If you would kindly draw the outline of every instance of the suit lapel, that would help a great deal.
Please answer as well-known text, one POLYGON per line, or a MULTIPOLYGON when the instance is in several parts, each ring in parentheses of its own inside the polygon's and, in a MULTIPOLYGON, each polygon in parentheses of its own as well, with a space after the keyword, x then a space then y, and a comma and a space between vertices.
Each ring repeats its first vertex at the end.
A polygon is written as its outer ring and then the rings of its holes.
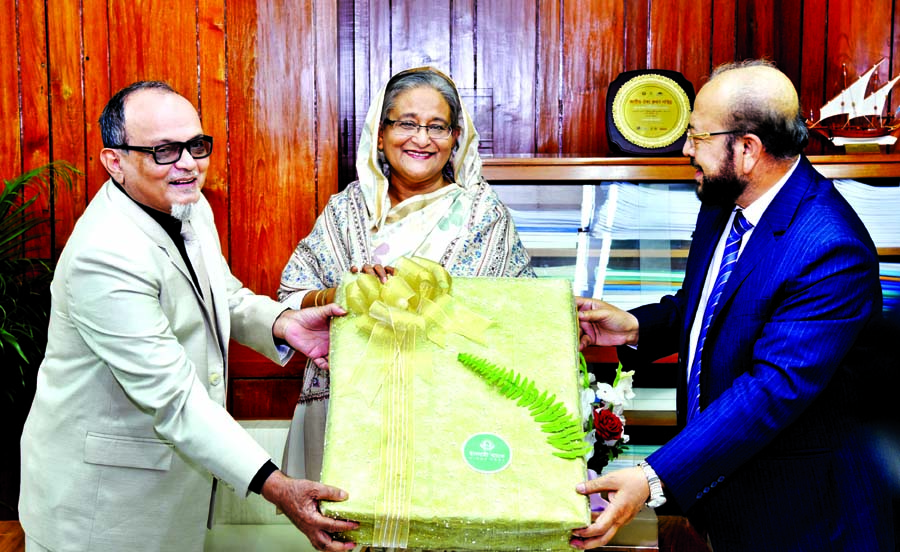
POLYGON ((714 314, 714 320, 724 305, 729 303, 743 282, 761 261, 777 244, 778 239, 785 233, 794 217, 800 203, 808 194, 810 187, 817 177, 807 159, 803 157, 794 172, 766 209, 744 248, 734 269, 727 282, 714 314))
POLYGON ((159 247, 164 250, 171 261, 191 285, 195 289, 190 273, 175 245, 162 227, 146 213, 131 199, 116 187, 111 181, 107 181, 104 187, 110 201, 116 209, 123 212, 137 226, 159 247))
POLYGON ((684 321, 685 348, 689 338, 691 326, 695 318, 706 278, 716 247, 730 215, 730 210, 713 207, 701 207, 696 227, 692 239, 689 257, 691 263, 687 268, 687 272, 685 276, 685 290, 687 294, 687 303, 688 309, 684 321))
MULTIPOLYGON (((163 228, 111 182, 107 181, 104 190, 113 206, 124 213, 159 247, 165 251, 170 261, 188 282, 202 308, 208 327, 215 337, 221 353, 224 357, 224 349, 221 330, 216 319, 221 316, 221 311, 214 306, 216 293, 201 294, 195 285, 185 262, 177 248, 163 228), (212 296, 207 299, 206 295, 212 296)), ((209 237, 209 231, 206 225, 199 221, 195 223, 195 216, 191 222, 203 230, 197 232, 210 281, 211 290, 222 289, 222 277, 221 272, 212 267, 217 267, 217 259, 210 260, 211 252, 215 253, 219 251, 218 246, 209 237)))
MULTIPOLYGON (((226 298, 224 275, 219 268, 222 261, 216 232, 212 231, 205 222, 204 218, 196 215, 190 220, 196 232, 196 237, 200 244, 203 260, 205 264, 209 281, 210 291, 206 307, 211 318, 211 326, 215 328, 216 337, 221 351, 224 356, 226 350, 223 338, 223 324, 230 320, 226 298)), ((199 202, 197 208, 201 207, 199 202)))

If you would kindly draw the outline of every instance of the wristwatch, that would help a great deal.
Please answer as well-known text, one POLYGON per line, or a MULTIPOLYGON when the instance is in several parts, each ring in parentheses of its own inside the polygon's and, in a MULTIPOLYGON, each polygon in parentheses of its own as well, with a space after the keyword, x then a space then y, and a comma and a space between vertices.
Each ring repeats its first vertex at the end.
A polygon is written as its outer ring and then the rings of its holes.
POLYGON ((642 461, 637 465, 643 470, 648 482, 650 490, 650 497, 646 504, 650 508, 656 508, 666 503, 666 499, 664 495, 661 482, 658 476, 651 466, 646 461, 642 461))

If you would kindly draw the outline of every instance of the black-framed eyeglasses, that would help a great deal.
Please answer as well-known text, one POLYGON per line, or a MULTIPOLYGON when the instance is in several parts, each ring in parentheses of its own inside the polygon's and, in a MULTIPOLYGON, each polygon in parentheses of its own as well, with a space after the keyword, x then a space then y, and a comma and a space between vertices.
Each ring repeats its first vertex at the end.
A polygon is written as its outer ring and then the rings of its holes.
POLYGON ((451 135, 453 128, 447 125, 436 124, 424 125, 420 125, 412 121, 404 120, 399 121, 386 119, 383 124, 392 126, 397 134, 403 136, 413 136, 418 134, 420 128, 424 128, 428 136, 433 139, 446 139, 451 135))
POLYGON ((200 135, 185 142, 171 142, 152 147, 127 145, 128 144, 110 146, 111 148, 132 151, 137 151, 152 154, 155 162, 161 165, 172 164, 178 161, 181 157, 184 150, 187 150, 190 155, 195 159, 202 159, 210 156, 213 150, 213 137, 206 135, 200 135))
POLYGON ((686 140, 694 143, 697 141, 702 141, 714 136, 721 135, 739 133, 743 131, 737 130, 730 130, 711 132, 695 133, 690 130, 686 131, 686 140))

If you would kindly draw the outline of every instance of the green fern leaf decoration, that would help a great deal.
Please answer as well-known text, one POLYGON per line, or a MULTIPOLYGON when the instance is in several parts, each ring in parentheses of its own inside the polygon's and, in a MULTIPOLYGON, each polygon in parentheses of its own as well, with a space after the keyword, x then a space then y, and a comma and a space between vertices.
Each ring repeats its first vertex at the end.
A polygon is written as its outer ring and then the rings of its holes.
POLYGON ((542 393, 530 379, 511 369, 507 370, 469 353, 458 353, 458 361, 480 376, 489 384, 497 388, 501 394, 511 400, 516 400, 518 406, 528 409, 535 422, 541 424, 541 431, 548 434, 547 442, 557 450, 553 455, 566 459, 574 459, 582 457, 592 449, 591 445, 584 441, 585 434, 580 419, 567 411, 565 405, 557 400, 555 395, 549 395, 545 389, 542 393))

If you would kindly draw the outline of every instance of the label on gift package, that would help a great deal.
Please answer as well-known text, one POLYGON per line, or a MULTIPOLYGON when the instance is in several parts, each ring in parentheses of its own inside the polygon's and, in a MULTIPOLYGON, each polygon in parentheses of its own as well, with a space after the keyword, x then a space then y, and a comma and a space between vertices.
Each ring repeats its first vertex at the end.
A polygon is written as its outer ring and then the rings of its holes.
POLYGON ((511 463, 511 450, 507 442, 497 435, 490 433, 481 433, 471 436, 464 444, 462 450, 464 461, 473 469, 479 472, 486 473, 498 472, 506 468, 511 463))

